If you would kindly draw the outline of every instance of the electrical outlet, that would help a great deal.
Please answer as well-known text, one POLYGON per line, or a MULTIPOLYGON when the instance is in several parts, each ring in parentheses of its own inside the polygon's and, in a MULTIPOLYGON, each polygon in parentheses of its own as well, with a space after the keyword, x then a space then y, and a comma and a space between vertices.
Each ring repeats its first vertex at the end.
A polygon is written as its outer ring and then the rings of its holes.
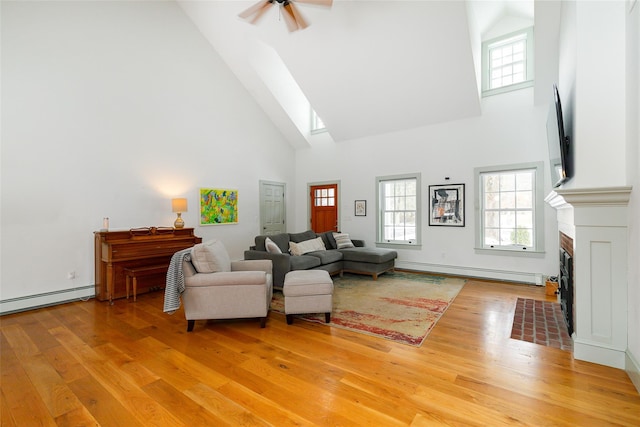
POLYGON ((75 279, 76 275, 76 272, 75 271, 71 271, 67 273, 67 278, 71 280, 71 279, 75 279))

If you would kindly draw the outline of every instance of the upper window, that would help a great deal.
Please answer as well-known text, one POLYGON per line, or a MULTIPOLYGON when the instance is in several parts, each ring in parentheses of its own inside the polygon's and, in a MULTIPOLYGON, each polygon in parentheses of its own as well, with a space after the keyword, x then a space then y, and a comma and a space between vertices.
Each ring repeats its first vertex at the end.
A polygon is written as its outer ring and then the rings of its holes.
POLYGON ((412 174, 377 178, 378 196, 377 204, 378 208, 378 242, 382 243, 419 245, 421 208, 420 185, 421 178, 420 174, 412 174))
POLYGON ((313 109, 310 109, 311 116, 310 114, 311 121, 310 123, 311 133, 313 134, 322 132, 326 132, 327 130, 325 125, 321 119, 313 109))
POLYGON ((543 218, 544 214, 543 195, 542 163, 535 163, 504 167, 476 168, 476 177, 477 204, 480 213, 476 217, 476 248, 481 249, 510 250, 536 252, 541 252, 544 248, 543 240, 544 232, 543 218))
POLYGON ((335 206, 335 198, 336 200, 335 191, 336 189, 333 187, 329 187, 325 188, 321 188, 315 189, 314 194, 314 206, 335 206))
POLYGON ((482 86, 483 96, 491 95, 532 86, 533 82, 533 27, 487 41, 482 43, 482 86))

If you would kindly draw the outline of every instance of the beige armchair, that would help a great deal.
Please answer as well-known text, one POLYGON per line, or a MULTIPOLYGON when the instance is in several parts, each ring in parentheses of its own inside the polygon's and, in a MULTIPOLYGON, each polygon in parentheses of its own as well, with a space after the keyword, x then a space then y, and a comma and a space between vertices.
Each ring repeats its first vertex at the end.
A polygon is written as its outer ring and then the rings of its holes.
POLYGON ((194 245, 189 256, 182 259, 182 270, 184 277, 184 291, 181 296, 187 321, 187 331, 193 331, 195 320, 216 319, 260 318, 260 327, 265 327, 272 297, 272 262, 268 260, 231 261, 223 244, 218 239, 194 245))

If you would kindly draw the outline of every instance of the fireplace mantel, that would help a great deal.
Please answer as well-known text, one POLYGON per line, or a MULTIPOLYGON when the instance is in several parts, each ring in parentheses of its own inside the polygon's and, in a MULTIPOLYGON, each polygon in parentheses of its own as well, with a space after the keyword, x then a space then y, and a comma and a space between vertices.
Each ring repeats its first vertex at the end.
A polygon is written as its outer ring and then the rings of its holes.
POLYGON ((576 207, 576 205, 597 206, 626 206, 629 200, 632 188, 629 186, 622 186, 618 187, 580 188, 558 189, 551 191, 545 200, 552 208, 561 209, 568 205, 576 207))
POLYGON ((573 238, 574 250, 575 331, 573 335, 575 358, 618 368, 624 369, 627 343, 627 235, 628 214, 627 208, 632 188, 626 186, 616 187, 584 188, 559 188, 551 192, 545 199, 548 204, 557 210, 559 230, 573 238))

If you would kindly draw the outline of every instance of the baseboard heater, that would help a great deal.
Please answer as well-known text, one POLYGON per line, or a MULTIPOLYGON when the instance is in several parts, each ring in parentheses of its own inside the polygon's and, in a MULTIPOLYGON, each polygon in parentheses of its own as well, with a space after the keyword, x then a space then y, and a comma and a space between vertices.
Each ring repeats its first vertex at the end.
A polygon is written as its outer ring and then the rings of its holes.
POLYGON ((24 311, 81 300, 86 300, 95 296, 95 285, 91 284, 86 286, 43 293, 2 300, 0 300, 0 315, 4 315, 24 311))

